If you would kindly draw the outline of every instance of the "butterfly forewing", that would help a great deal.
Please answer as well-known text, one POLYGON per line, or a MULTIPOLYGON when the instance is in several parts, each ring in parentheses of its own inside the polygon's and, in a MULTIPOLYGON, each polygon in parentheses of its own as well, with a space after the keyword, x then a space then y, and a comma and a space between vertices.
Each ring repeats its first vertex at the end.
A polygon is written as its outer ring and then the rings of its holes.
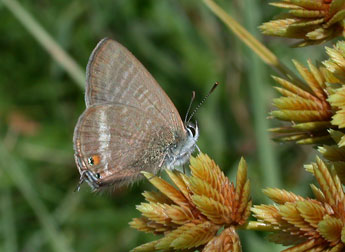
POLYGON ((119 43, 113 40, 105 38, 98 43, 91 56, 87 68, 86 106, 98 104, 113 102, 130 105, 142 109, 149 114, 157 114, 171 128, 184 130, 182 121, 177 110, 170 99, 143 65, 135 58, 135 56, 119 43))

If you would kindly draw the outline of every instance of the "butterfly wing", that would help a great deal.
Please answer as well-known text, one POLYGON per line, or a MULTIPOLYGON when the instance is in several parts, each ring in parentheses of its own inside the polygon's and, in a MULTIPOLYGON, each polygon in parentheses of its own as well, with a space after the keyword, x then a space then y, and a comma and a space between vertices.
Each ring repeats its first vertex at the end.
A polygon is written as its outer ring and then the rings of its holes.
POLYGON ((139 108, 129 105, 110 103, 112 104, 99 104, 89 106, 80 117, 74 132, 74 147, 77 159, 79 163, 78 168, 82 170, 89 170, 99 174, 100 178, 98 181, 99 186, 104 186, 113 184, 116 186, 129 183, 137 178, 142 170, 156 173, 163 161, 166 153, 167 147, 183 137, 177 132, 171 131, 157 115, 152 115, 139 108))
POLYGON ((87 107, 97 104, 110 103, 120 103, 143 109, 147 114, 156 115, 162 119, 163 123, 174 129, 184 130, 183 123, 178 112, 170 99, 147 70, 135 57, 135 56, 119 43, 111 39, 105 38, 99 42, 90 57, 87 68, 87 77, 86 94, 85 98, 87 107))

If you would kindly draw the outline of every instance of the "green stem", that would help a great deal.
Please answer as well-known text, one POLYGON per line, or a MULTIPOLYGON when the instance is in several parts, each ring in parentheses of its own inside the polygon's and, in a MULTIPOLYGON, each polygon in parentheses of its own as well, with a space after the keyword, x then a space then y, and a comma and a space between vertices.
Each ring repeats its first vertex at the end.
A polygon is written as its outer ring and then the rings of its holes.
POLYGON ((9 252, 14 252, 18 251, 17 246, 17 242, 15 224, 15 220, 13 214, 12 197, 10 189, 6 188, 5 188, 2 193, 1 211, 2 213, 2 226, 3 230, 2 231, 4 239, 4 251, 9 252))
MULTIPOLYGON (((247 56, 248 60, 246 65, 250 71, 248 77, 250 88, 250 92, 252 103, 252 107, 254 119, 256 142, 259 156, 262 179, 265 185, 271 187, 279 187, 281 183, 279 169, 276 158, 274 149, 268 132, 269 124, 266 118, 267 114, 267 103, 265 97, 265 90, 269 87, 263 84, 267 82, 265 77, 267 74, 266 67, 261 63, 256 55, 247 50, 247 56)), ((251 0, 245 0, 245 4, 251 5, 251 8, 246 9, 245 21, 248 25, 248 30, 257 36, 260 36, 257 33, 256 28, 261 19, 258 12, 256 12, 256 4, 251 0)))

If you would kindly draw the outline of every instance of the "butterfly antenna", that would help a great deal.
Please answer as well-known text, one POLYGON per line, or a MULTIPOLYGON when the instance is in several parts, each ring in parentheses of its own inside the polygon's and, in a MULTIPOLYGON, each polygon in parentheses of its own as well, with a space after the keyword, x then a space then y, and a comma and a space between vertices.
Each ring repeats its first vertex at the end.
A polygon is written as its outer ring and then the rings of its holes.
POLYGON ((185 125, 187 123, 187 119, 191 108, 191 106, 195 98, 195 91, 192 92, 192 97, 188 108, 187 112, 185 116, 184 123, 185 125))
POLYGON ((187 121, 185 121, 185 123, 189 122, 192 118, 196 112, 207 99, 213 92, 217 87, 219 84, 219 82, 216 82, 212 87, 208 93, 198 105, 190 115, 187 121))

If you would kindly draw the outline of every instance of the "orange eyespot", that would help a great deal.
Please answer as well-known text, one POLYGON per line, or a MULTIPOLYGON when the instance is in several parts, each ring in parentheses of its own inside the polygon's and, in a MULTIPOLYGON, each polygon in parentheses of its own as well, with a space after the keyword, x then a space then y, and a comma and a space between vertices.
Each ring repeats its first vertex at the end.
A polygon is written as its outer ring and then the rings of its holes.
POLYGON ((94 165, 98 165, 100 162, 100 156, 98 155, 92 155, 92 156, 88 158, 88 161, 89 165, 93 166, 94 165))

